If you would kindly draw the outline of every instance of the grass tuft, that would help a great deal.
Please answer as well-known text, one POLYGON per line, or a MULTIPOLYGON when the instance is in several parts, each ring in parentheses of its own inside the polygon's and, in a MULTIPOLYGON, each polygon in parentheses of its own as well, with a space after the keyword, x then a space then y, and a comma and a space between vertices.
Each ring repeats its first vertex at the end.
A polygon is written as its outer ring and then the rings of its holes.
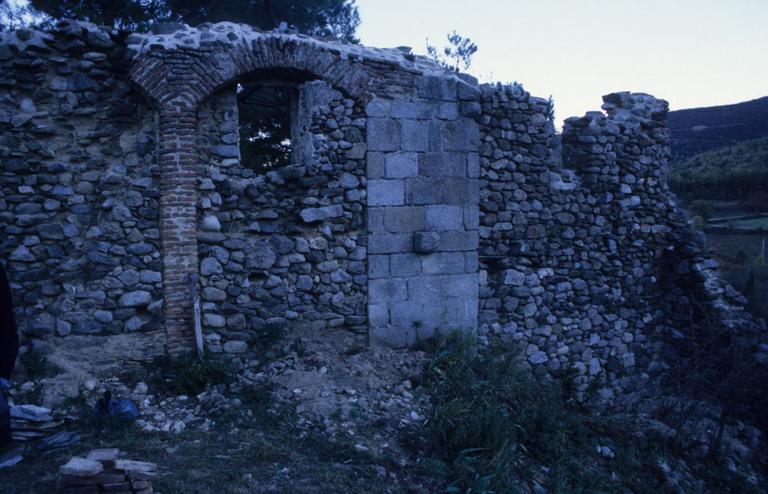
MULTIPOLYGON (((586 409, 564 391, 561 383, 539 383, 523 365, 515 349, 502 345, 480 350, 472 337, 453 333, 433 345, 434 356, 427 372, 432 391, 432 410, 423 432, 429 458, 423 462, 424 473, 442 480, 435 490, 448 493, 495 494, 526 492, 532 484, 540 484, 553 493, 605 493, 614 492, 655 493, 669 490, 660 467, 675 448, 648 431, 639 435, 622 417, 597 414, 586 409), (612 454, 600 454, 607 446, 612 454)), ((707 492, 756 492, 721 465, 703 463, 695 461, 695 476, 707 484, 707 492)))
POLYGON ((194 353, 178 357, 169 357, 165 356, 157 358, 146 367, 148 383, 154 390, 173 395, 183 394, 190 395, 196 395, 204 391, 208 385, 227 384, 233 382, 235 374, 229 363, 222 359, 210 356, 200 359, 194 353))

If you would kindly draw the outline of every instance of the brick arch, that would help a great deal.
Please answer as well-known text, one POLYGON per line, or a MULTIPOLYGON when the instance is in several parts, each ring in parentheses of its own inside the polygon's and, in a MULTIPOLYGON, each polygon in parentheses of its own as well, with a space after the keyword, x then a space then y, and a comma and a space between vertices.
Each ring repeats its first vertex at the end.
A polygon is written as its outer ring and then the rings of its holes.
POLYGON ((130 70, 130 77, 157 107, 182 104, 195 107, 208 97, 247 74, 267 70, 289 70, 306 73, 329 84, 356 99, 367 97, 369 76, 362 62, 343 56, 340 50, 322 46, 310 38, 288 38, 284 36, 264 34, 252 42, 241 41, 227 45, 216 44, 193 50, 154 50, 137 56, 130 70))
POLYGON ((243 39, 229 43, 213 43, 194 48, 153 49, 137 55, 129 72, 130 78, 159 111, 159 158, 162 175, 160 182, 160 223, 163 263, 163 292, 165 317, 166 349, 170 354, 178 354, 193 349, 192 308, 190 290, 198 273, 197 218, 197 198, 198 160, 196 139, 197 127, 197 109, 203 101, 244 76, 265 71, 290 71, 323 80, 354 99, 363 102, 367 99, 369 79, 362 61, 343 56, 341 49, 325 46, 310 38, 289 37, 276 34, 262 34, 253 40, 243 39))

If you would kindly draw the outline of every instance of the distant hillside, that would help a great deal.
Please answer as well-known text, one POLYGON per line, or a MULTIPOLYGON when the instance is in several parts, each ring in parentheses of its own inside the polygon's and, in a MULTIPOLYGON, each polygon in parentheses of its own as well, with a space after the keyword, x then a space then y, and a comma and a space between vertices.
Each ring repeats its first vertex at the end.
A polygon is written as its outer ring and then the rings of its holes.
POLYGON ((743 198, 768 191, 768 137, 730 145, 698 154, 675 164, 669 176, 669 183, 672 189, 681 196, 714 199, 743 198))
POLYGON ((672 139, 671 143, 673 158, 677 161, 685 159, 702 152, 733 144, 742 141, 768 137, 768 96, 762 98, 737 104, 681 110, 670 112, 668 118, 672 139))

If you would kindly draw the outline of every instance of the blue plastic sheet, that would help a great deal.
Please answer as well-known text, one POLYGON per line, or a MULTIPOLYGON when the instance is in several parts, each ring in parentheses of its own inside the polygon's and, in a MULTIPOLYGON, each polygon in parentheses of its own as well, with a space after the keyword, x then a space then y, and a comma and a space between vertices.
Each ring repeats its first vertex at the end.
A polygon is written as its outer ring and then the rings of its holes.
POLYGON ((139 414, 138 408, 135 403, 128 399, 113 399, 110 392, 106 391, 101 399, 97 403, 94 409, 94 413, 98 416, 106 416, 130 421, 138 419, 139 414))

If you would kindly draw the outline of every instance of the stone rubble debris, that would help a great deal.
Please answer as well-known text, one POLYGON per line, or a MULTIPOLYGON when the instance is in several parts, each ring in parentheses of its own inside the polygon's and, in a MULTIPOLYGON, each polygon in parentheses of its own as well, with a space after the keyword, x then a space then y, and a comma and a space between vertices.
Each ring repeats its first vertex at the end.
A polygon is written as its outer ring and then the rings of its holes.
POLYGON ((56 430, 62 426, 64 422, 53 417, 51 409, 29 404, 11 406, 11 420, 12 440, 25 442, 47 437, 56 432, 56 430))
POLYGON ((25 459, 20 449, 14 449, 1 454, 0 455, 0 469, 12 467, 25 459))
POLYGON ((64 494, 97 494, 101 493, 148 494, 155 492, 150 482, 158 476, 158 466, 153 463, 123 459, 119 458, 121 454, 120 449, 98 449, 90 452, 85 458, 79 457, 73 457, 64 465, 60 468, 64 494))

